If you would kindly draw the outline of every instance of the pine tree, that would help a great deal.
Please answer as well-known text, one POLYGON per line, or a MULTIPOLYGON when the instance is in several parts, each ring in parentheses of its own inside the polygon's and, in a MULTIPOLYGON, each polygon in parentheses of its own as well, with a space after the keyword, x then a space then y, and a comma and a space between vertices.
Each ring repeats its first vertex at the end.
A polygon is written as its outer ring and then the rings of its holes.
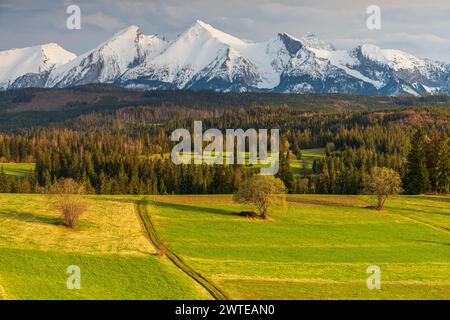
POLYGON ((409 194, 419 194, 427 192, 430 190, 430 184, 429 175, 427 167, 426 156, 426 135, 422 129, 418 129, 414 135, 413 138, 412 148, 411 149, 408 156, 407 171, 404 180, 405 191, 409 194))
POLYGON ((429 174, 429 178, 431 186, 431 190, 434 192, 438 192, 438 186, 440 171, 438 165, 439 157, 442 157, 440 150, 442 147, 441 141, 444 137, 440 135, 440 133, 435 130, 430 136, 430 141, 427 147, 426 160, 427 158, 427 167, 429 174))
POLYGON ((287 153, 281 152, 280 151, 279 166, 279 170, 276 176, 278 178, 282 180, 288 191, 288 192, 292 193, 294 188, 294 178, 292 173, 290 169, 290 151, 285 152, 287 153))
POLYGON ((436 179, 437 189, 438 192, 449 193, 450 191, 450 151, 449 138, 444 134, 440 142, 440 146, 438 152, 436 167, 437 175, 436 179))

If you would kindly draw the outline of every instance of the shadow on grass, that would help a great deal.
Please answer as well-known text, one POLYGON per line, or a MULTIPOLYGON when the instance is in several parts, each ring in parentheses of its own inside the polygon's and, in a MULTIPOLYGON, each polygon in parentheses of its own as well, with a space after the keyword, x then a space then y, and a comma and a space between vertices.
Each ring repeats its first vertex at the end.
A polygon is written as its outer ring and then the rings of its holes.
POLYGON ((329 206, 346 207, 359 208, 363 208, 367 206, 367 204, 365 204, 361 201, 353 199, 348 199, 355 202, 354 203, 350 203, 335 201, 332 200, 334 199, 327 200, 322 198, 322 199, 307 198, 299 197, 301 198, 287 196, 286 201, 299 204, 310 205, 329 206))
POLYGON ((427 200, 444 203, 444 204, 446 203, 450 204, 450 196, 416 196, 413 198, 416 198, 422 200, 427 200))
POLYGON ((401 208, 395 207, 397 208, 392 208, 398 211, 405 211, 413 213, 418 213, 432 215, 437 215, 450 216, 450 213, 444 212, 439 212, 435 211, 431 212, 428 210, 422 210, 415 208, 401 208))
POLYGON ((415 240, 415 242, 425 243, 432 244, 436 244, 446 246, 450 246, 450 243, 445 243, 436 241, 426 240, 415 240))
POLYGON ((58 225, 59 223, 59 218, 57 217, 53 217, 38 215, 26 212, 19 212, 11 210, 3 210, 1 211, 0 212, 0 217, 3 217, 9 219, 13 219, 18 221, 29 222, 41 223, 43 224, 58 225))
POLYGON ((152 204, 158 206, 156 207, 161 207, 165 208, 174 209, 182 211, 186 211, 191 212, 193 211, 219 215, 232 216, 239 216, 239 212, 232 212, 225 210, 216 208, 206 207, 202 207, 191 205, 170 203, 158 201, 149 201, 148 204, 152 204))
MULTIPOLYGON (((123 203, 130 203, 134 204, 139 200, 137 199, 131 199, 123 198, 105 197, 97 197, 96 196, 95 201, 107 201, 123 203)), ((88 198, 86 198, 90 200, 92 199, 88 198)))

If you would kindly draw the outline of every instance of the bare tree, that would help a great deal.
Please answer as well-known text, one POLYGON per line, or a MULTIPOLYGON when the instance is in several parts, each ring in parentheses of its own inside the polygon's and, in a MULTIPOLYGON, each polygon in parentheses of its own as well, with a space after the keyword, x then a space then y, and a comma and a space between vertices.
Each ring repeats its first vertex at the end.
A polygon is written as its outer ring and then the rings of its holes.
POLYGON ((400 175, 392 169, 383 167, 375 167, 370 175, 367 176, 364 181, 364 194, 375 195, 377 198, 377 203, 376 210, 382 210, 386 201, 389 196, 396 195, 402 192, 401 181, 400 175))
POLYGON ((87 207, 83 201, 81 196, 84 192, 83 185, 77 182, 72 179, 61 179, 55 184, 50 188, 50 193, 54 195, 54 203, 55 207, 59 210, 61 214, 60 221, 61 224, 69 228, 73 228, 76 226, 79 219, 82 213, 86 211, 87 207))
POLYGON ((269 212, 269 208, 278 200, 283 197, 286 192, 286 188, 283 181, 273 176, 263 175, 255 175, 241 184, 238 191, 234 196, 234 202, 249 204, 255 207, 261 218, 266 219, 269 212))

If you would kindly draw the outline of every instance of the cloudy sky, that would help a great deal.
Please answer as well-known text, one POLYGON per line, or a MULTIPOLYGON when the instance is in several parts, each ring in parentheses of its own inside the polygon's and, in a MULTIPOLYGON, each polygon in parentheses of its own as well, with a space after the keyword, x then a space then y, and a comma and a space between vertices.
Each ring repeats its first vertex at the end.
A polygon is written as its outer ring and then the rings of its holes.
POLYGON ((450 62, 450 0, 242 0, 123 0, 119 1, 101 0, 0 0, 0 50, 23 47, 51 42, 56 42, 68 50, 78 54, 88 51, 120 30, 130 25, 138 25, 145 34, 158 34, 170 39, 182 32, 197 19, 205 21, 219 29, 244 39, 256 41, 267 40, 279 32, 286 32, 298 37, 310 31, 339 48, 349 48, 364 43, 371 43, 386 48, 398 48, 419 56, 450 62), (66 26, 66 8, 71 4, 77 4, 81 9, 82 30, 68 30, 66 26), (366 23, 368 16, 365 11, 369 5, 378 5, 381 9, 381 30, 368 30, 366 23))

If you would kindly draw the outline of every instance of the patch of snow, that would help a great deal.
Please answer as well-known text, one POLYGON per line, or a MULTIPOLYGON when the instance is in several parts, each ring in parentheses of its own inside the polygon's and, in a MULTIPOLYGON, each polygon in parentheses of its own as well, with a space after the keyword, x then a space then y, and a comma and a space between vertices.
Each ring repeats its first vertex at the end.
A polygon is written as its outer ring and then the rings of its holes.
POLYGON ((359 61, 355 58, 350 55, 349 52, 343 50, 333 51, 323 50, 310 48, 318 58, 326 60, 330 62, 334 66, 344 71, 349 75, 353 77, 368 83, 372 84, 375 88, 380 89, 385 85, 383 82, 371 79, 365 76, 356 70, 352 69, 352 67, 358 65, 359 61))
POLYGON ((433 87, 427 86, 423 84, 421 84, 424 89, 425 89, 427 93, 432 94, 436 94, 440 92, 441 88, 439 87, 433 87))
POLYGON ((420 96, 420 94, 415 91, 415 90, 410 87, 406 85, 403 85, 401 86, 404 91, 409 94, 415 96, 420 96))
POLYGON ((333 51, 335 50, 334 46, 319 38, 314 34, 309 32, 303 36, 300 40, 305 46, 314 49, 325 50, 329 51, 333 51))
POLYGON ((408 70, 412 71, 416 70, 421 71, 425 73, 427 68, 426 61, 408 53, 404 52, 400 50, 388 49, 382 49, 374 45, 365 44, 361 46, 361 50, 362 54, 371 60, 386 65, 390 67, 396 71, 403 70, 408 70))

